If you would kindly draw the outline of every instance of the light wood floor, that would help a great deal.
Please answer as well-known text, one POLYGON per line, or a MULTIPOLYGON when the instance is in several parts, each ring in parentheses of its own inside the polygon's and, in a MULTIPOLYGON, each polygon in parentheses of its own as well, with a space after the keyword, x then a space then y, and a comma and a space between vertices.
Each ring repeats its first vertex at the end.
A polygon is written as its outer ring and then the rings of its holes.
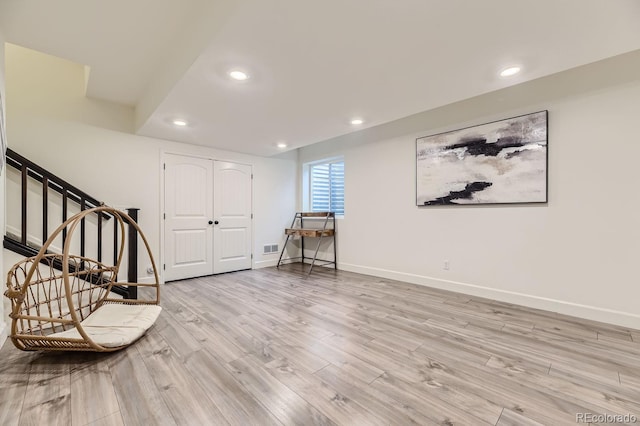
POLYGON ((171 283, 163 287, 163 314, 148 334, 128 349, 112 354, 41 354, 20 352, 8 341, 0 351, 0 425, 146 425, 295 425, 328 424, 353 425, 535 425, 576 424, 576 413, 608 413, 640 415, 640 332, 382 279, 321 269, 305 280, 296 265, 280 269, 263 269, 171 283))

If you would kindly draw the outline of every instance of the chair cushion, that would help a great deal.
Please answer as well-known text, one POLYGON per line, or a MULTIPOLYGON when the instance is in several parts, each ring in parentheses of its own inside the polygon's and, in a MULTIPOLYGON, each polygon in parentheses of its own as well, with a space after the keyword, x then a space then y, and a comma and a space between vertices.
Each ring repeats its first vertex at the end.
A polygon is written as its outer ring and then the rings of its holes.
MULTIPOLYGON (((102 346, 111 348, 128 345, 138 339, 154 324, 162 309, 159 305, 151 305, 106 304, 100 307, 80 323, 83 329, 94 342, 102 346)), ((81 335, 75 327, 74 329, 52 334, 47 337, 57 337, 77 339, 82 339, 81 335)))
POLYGON ((154 324, 162 309, 159 305, 132 305, 117 303, 111 303, 103 305, 81 322, 82 326, 105 327, 138 327, 146 329, 150 328, 154 324))

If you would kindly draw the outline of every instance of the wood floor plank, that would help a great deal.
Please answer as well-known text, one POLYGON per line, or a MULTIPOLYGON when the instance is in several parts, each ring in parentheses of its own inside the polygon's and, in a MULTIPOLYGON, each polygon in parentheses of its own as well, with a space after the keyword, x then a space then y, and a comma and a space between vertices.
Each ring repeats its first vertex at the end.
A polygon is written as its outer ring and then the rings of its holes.
POLYGON ((249 335, 242 330, 230 326, 230 318, 222 321, 209 313, 206 309, 195 309, 187 313, 176 313, 176 320, 180 321, 184 329, 188 332, 192 333, 200 341, 202 346, 209 346, 212 351, 217 354, 225 361, 230 361, 262 349, 262 345, 249 335))
POLYGON ((30 365, 29 382, 27 387, 25 400, 22 408, 23 412, 19 424, 37 426, 45 424, 65 426, 71 424, 71 398, 70 365, 57 354, 49 357, 41 357, 33 360, 30 365))
POLYGON ((571 381, 563 380, 553 376, 533 375, 527 375, 526 379, 528 383, 547 389, 550 394, 558 396, 563 396, 567 400, 576 403, 583 403, 599 412, 605 412, 623 414, 630 413, 640 416, 640 402, 637 398, 631 399, 628 395, 624 395, 620 390, 610 387, 600 386, 596 389, 589 387, 584 383, 575 383, 571 381))
POLYGON ((237 324, 244 328, 258 338, 269 342, 275 359, 268 361, 269 363, 274 362, 280 362, 285 359, 297 367, 311 373, 315 372, 329 364, 328 361, 312 353, 301 346, 294 344, 286 339, 287 334, 283 332, 281 327, 275 326, 266 326, 249 316, 242 316, 237 319, 237 324))
POLYGON ((125 426, 126 423, 123 421, 122 417, 119 412, 113 414, 97 420, 86 425, 87 426, 125 426))
MULTIPOLYGON (((553 320, 557 321, 561 324, 565 324, 592 330, 598 332, 608 331, 633 333, 635 331, 627 327, 623 327, 611 324, 604 323, 586 319, 574 317, 558 313, 553 313, 545 311, 535 310, 532 311, 539 316, 549 319, 553 314, 553 320)), ((529 308, 516 307, 521 310, 531 311, 529 308)))
POLYGON ((632 357, 635 355, 640 347, 640 342, 635 342, 627 340, 607 337, 608 338, 601 338, 598 343, 601 345, 606 345, 607 347, 619 352, 624 353, 632 357))
POLYGON ((271 327, 281 328, 290 332, 305 334, 313 338, 321 339, 334 333, 326 329, 322 323, 314 318, 304 318, 297 312, 281 308, 277 309, 259 310, 248 315, 245 317, 254 319, 255 321, 267 324, 271 327))
POLYGON ((314 374, 341 394, 359 403, 380 418, 386 419, 393 424, 412 425, 436 425, 437 423, 432 419, 426 417, 413 407, 395 398, 394 395, 383 392, 356 378, 345 373, 335 366, 331 364, 314 374))
POLYGON ((172 322, 165 327, 155 330, 170 346, 177 355, 182 358, 186 358, 193 353, 201 349, 202 345, 193 334, 188 332, 182 327, 180 323, 172 322))
POLYGON ((502 413, 496 425, 497 426, 542 426, 542 424, 526 417, 509 409, 505 408, 502 413))
POLYGON ((138 342, 133 347, 113 355, 108 361, 113 385, 120 409, 120 416, 123 422, 128 425, 149 425, 172 426, 177 424, 163 399, 159 389, 154 383, 153 376, 156 372, 148 369, 137 349, 138 342))
POLYGON ((388 315, 382 318, 376 316, 372 317, 358 312, 349 316, 365 324, 369 334, 380 344, 386 344, 392 347, 400 346, 410 350, 414 350, 426 341, 426 339, 432 337, 428 327, 425 327, 424 323, 407 321, 406 319, 393 315, 388 315))
MULTIPOLYGON (((199 342, 200 348, 208 348, 210 352, 223 361, 228 362, 243 356, 248 352, 242 349, 232 341, 220 332, 220 327, 217 327, 217 323, 206 321, 195 313, 190 313, 186 316, 176 313, 169 313, 170 316, 174 322, 176 327, 180 333, 189 335, 199 342)), ((169 339, 170 344, 173 344, 173 340, 169 339)))
POLYGON ((465 337, 474 339, 479 342, 487 342, 487 346, 500 347, 506 350, 515 351, 525 358, 533 362, 537 359, 544 360, 544 363, 550 362, 571 360, 572 363, 583 363, 587 365, 594 365, 605 369, 614 366, 616 370, 628 371, 637 369, 636 365, 639 361, 627 352, 622 352, 608 347, 608 344, 599 343, 595 340, 588 342, 581 338, 570 335, 560 337, 556 334, 551 334, 538 330, 530 332, 513 329, 504 329, 498 332, 488 329, 476 329, 465 327, 465 337))
POLYGON ((178 425, 199 424, 211 424, 224 425, 228 423, 221 412, 192 376, 184 370, 182 362, 165 341, 157 333, 148 333, 143 340, 139 341, 136 346, 142 357, 167 407, 178 425))
MULTIPOLYGON (((486 383, 502 384, 496 388, 508 388, 514 396, 519 394, 535 400, 547 410, 555 410, 564 403, 563 412, 558 412, 559 416, 570 419, 572 414, 579 412, 586 412, 588 407, 598 412, 626 413, 630 412, 635 413, 640 406, 633 402, 627 400, 620 395, 610 395, 606 393, 575 384, 569 381, 538 373, 525 371, 516 375, 508 370, 492 369, 485 366, 480 367, 460 360, 455 363, 455 367, 449 370, 468 378, 468 380, 482 380, 486 383)), ((446 364, 450 359, 440 351, 434 351, 426 355, 430 358, 446 364)), ((428 350, 423 347, 424 351, 415 354, 423 353, 428 350)))
POLYGON ((283 332, 301 333, 317 339, 321 339, 334 333, 323 327, 321 322, 313 318, 303 318, 298 311, 288 310, 284 308, 263 310, 257 310, 241 318, 250 318, 257 322, 261 323, 273 329, 282 329, 283 332))
MULTIPOLYGON (((640 392, 640 372, 636 375, 631 375, 623 373, 619 373, 620 381, 622 386, 626 388, 631 390, 640 392)), ((640 396, 639 399, 640 401, 640 396)))
POLYGON ((553 362, 549 370, 549 375, 557 377, 562 377, 575 383, 588 383, 591 387, 612 386, 616 387, 620 385, 620 381, 619 372, 613 369, 608 369, 598 368, 594 366, 581 363, 571 363, 553 362))
POLYGON ((267 367, 270 374, 296 393, 327 417, 337 424, 343 425, 360 424, 384 426, 388 424, 388 420, 379 417, 349 397, 340 393, 331 386, 322 381, 319 377, 305 371, 296 369, 294 365, 284 359, 279 362, 270 363, 267 367))
POLYGON ((23 404, 28 384, 28 380, 22 376, 28 377, 28 373, 20 373, 13 376, 12 378, 9 374, 0 376, 3 383, 0 387, 0 424, 8 426, 18 425, 22 414, 23 404))
POLYGON ((503 370, 507 370, 513 373, 522 373, 527 371, 531 372, 535 371, 539 374, 548 374, 551 364, 541 366, 540 363, 532 363, 519 357, 515 358, 495 355, 494 354, 485 365, 488 367, 503 370))
POLYGON ((193 354, 185 363, 186 370, 190 372, 200 386, 213 401, 229 424, 241 426, 246 425, 275 425, 279 424, 278 420, 257 400, 250 393, 219 360, 212 356, 204 349, 193 354))
POLYGON ((229 362, 230 370, 235 376, 238 381, 278 419, 284 424, 319 425, 331 425, 335 423, 293 391, 266 371, 260 362, 253 360, 251 355, 229 362))
MULTIPOLYGON (((584 411, 583 407, 546 394, 544 390, 522 384, 518 375, 510 377, 497 375, 486 367, 482 367, 462 361, 453 361, 447 356, 440 358, 440 354, 434 352, 433 359, 424 358, 421 364, 408 365, 403 371, 391 371, 392 374, 414 382, 430 382, 434 381, 453 388, 458 388, 471 396, 475 395, 497 406, 507 408, 544 424, 571 424, 574 420, 574 413, 584 411)), ((418 358, 425 356, 417 351, 414 355, 418 358)))
MULTIPOLYGON (((389 354, 377 349, 375 346, 379 344, 376 339, 365 344, 359 344, 351 342, 342 336, 335 335, 324 338, 323 341, 332 346, 338 347, 352 355, 362 360, 370 365, 375 365, 383 371, 388 371, 394 369, 404 367, 403 359, 389 354)), ((406 351, 401 348, 395 348, 399 351, 406 351)), ((389 352, 394 351, 390 347, 389 352)))
MULTIPOLYGON (((321 339, 314 339, 308 336, 293 332, 288 332, 284 335, 274 329, 275 336, 282 339, 287 339, 291 345, 304 347, 306 352, 310 353, 317 359, 330 362, 364 381, 370 382, 380 375, 383 371, 348 353, 343 348, 339 348, 325 342, 321 339)), ((273 348, 270 347, 270 356, 276 355, 276 360, 278 356, 277 350, 278 344, 276 343, 273 348)), ((272 339, 269 337, 262 337, 262 340, 269 338, 270 346, 272 339)), ((269 362, 274 360, 270 360, 263 357, 263 361, 269 362)))
MULTIPOLYGON (((478 413, 483 417, 487 414, 491 415, 489 419, 475 416, 476 412, 457 406, 455 401, 447 401, 438 395, 439 391, 435 391, 427 386, 416 386, 395 377, 391 374, 386 373, 373 382, 371 386, 392 395, 404 404, 408 405, 414 408, 426 417, 439 424, 494 425, 500 414, 502 408, 497 408, 496 413, 489 413, 484 412, 478 413)), ((439 385, 435 387, 442 389, 439 385)))
POLYGON ((339 317, 326 313, 296 307, 291 307, 291 309, 299 318, 310 323, 322 323, 322 328, 334 334, 337 334, 347 336, 354 340, 364 342, 372 340, 373 336, 369 333, 358 328, 353 324, 347 324, 346 321, 339 317))
POLYGON ((542 357, 553 362, 557 361, 562 362, 569 360, 574 363, 581 363, 607 369, 613 367, 618 370, 632 373, 640 368, 639 360, 629 351, 621 352, 609 347, 609 342, 589 342, 571 335, 559 338, 555 335, 549 335, 539 330, 529 332, 511 330, 507 333, 497 334, 491 337, 497 342, 512 345, 524 353, 528 353, 532 356, 542 357))
MULTIPOLYGON (((373 365, 355 356, 350 354, 348 348, 344 346, 340 348, 334 346, 323 341, 317 341, 312 343, 307 349, 314 354, 323 359, 325 359, 345 372, 356 377, 365 382, 370 383, 382 374, 384 370, 373 365)), ((296 340, 297 344, 302 344, 301 340, 296 340)))
POLYGON ((75 362, 70 371, 71 403, 71 424, 81 426, 91 423, 115 413, 120 412, 116 394, 113 385, 110 370, 106 360, 109 355, 92 353, 86 354, 72 354, 75 362))
POLYGON ((522 315, 518 316, 508 312, 508 309, 497 307, 491 303, 488 303, 472 300, 463 304, 449 303, 452 308, 446 310, 455 318, 464 318, 469 322, 477 325, 482 324, 489 328, 501 329, 506 323, 529 327, 533 327, 534 323, 529 320, 522 318, 522 315))
POLYGON ((631 342, 633 341, 632 336, 630 331, 615 331, 608 330, 604 331, 598 331, 597 336, 598 340, 602 340, 616 342, 618 341, 631 342))
POLYGON ((33 353, 18 351, 8 339, 0 350, 0 394, 0 425, 13 426, 19 424, 20 419, 28 385, 31 363, 37 356, 33 353))
POLYGON ((525 332, 530 332, 533 330, 533 326, 522 326, 517 324, 513 324, 505 323, 505 324, 501 331, 509 332, 510 331, 522 332, 527 333, 525 332))
MULTIPOLYGON (((464 332, 453 329, 443 329, 439 327, 434 327, 432 323, 424 325, 420 332, 423 337, 423 344, 416 348, 416 351, 421 351, 423 347, 428 347, 432 350, 436 348, 450 352, 453 356, 462 358, 474 363, 481 365, 485 365, 496 352, 486 349, 484 342, 479 342, 466 338, 464 332)), ((377 339, 371 344, 377 344, 377 339)))

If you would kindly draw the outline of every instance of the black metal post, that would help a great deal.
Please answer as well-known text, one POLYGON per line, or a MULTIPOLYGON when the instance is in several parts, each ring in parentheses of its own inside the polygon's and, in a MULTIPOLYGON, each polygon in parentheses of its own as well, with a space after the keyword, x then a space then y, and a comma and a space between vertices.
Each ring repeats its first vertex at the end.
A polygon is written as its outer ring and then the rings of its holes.
POLYGON ((335 215, 335 211, 333 214, 333 223, 334 235, 333 239, 334 251, 334 270, 337 270, 337 239, 336 235, 337 235, 336 227, 337 223, 335 215))
POLYGON ((102 260, 102 247, 103 243, 102 222, 102 214, 99 214, 97 218, 97 255, 98 259, 97 259, 100 263, 102 260))
POLYGON ((27 193, 28 195, 27 187, 28 183, 27 176, 27 165, 23 163, 21 170, 21 186, 22 184, 21 193, 21 243, 26 246, 27 244, 27 193))
POLYGON ((113 264, 115 265, 117 261, 118 257, 118 238, 119 240, 118 233, 118 222, 114 220, 114 224, 113 229, 114 230, 113 237, 113 264))
MULTIPOLYGON (((63 191, 62 204, 62 222, 64 222, 67 220, 68 210, 68 204, 67 206, 68 199, 68 195, 67 190, 63 191)), ((67 228, 62 229, 62 243, 64 247, 64 245, 66 241, 67 233, 67 228)))
MULTIPOLYGON (((133 283, 138 283, 138 272, 137 274, 138 264, 137 260, 138 256, 138 238, 137 231, 134 226, 128 225, 128 282, 133 283)), ((127 213, 135 223, 138 221, 138 208, 128 208, 127 213)), ((128 296, 125 298, 132 299, 137 299, 137 286, 131 286, 128 290, 128 296)))
POLYGON ((43 176, 42 184, 43 186, 43 195, 42 193, 43 207, 42 205, 43 210, 42 219, 43 219, 42 228, 42 241, 43 245, 48 238, 48 178, 45 176, 43 176))
MULTIPOLYGON (((85 258, 86 252, 85 246, 86 236, 86 226, 85 219, 84 216, 81 220, 81 237, 80 246, 81 256, 85 258)), ((82 196, 81 199, 80 208, 83 212, 86 208, 86 202, 85 200, 82 196)), ((81 262, 81 267, 84 268, 84 262, 81 262)))
MULTIPOLYGON (((305 237, 303 236, 300 237, 301 247, 301 256, 302 268, 304 268, 305 258, 305 254, 304 252, 305 248, 304 243, 305 237)), ((300 213, 300 228, 304 228, 303 219, 302 213, 300 213)))

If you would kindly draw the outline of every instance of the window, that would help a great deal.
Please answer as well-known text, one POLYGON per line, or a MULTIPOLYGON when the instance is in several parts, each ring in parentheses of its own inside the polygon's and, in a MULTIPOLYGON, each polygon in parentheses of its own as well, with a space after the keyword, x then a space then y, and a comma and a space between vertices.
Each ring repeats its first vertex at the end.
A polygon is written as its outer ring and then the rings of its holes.
POLYGON ((308 167, 309 209, 314 212, 323 211, 329 211, 334 212, 338 215, 344 215, 344 159, 330 161, 326 161, 309 164, 308 167))

